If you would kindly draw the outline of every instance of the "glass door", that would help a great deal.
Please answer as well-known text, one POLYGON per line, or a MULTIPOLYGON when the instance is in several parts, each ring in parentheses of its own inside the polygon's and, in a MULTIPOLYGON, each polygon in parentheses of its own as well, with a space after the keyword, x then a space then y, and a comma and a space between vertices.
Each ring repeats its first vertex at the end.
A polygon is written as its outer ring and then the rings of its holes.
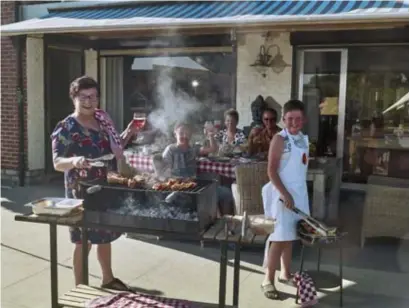
POLYGON ((316 148, 315 155, 319 157, 335 157, 340 159, 343 157, 345 116, 346 81, 347 63, 347 49, 303 49, 298 52, 299 65, 298 68, 299 77, 298 82, 298 98, 305 103, 306 107, 307 120, 305 131, 316 148))

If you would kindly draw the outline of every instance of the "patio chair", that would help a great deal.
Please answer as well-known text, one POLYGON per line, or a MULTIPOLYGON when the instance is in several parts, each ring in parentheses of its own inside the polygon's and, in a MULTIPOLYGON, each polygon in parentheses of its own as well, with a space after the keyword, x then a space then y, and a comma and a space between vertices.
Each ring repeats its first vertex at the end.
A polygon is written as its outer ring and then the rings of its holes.
POLYGON ((368 183, 366 197, 364 206, 361 239, 361 247, 364 247, 366 238, 377 237, 392 237, 402 239, 409 239, 409 180, 398 179, 375 176, 370 176, 368 183))
POLYGON ((248 215, 264 214, 263 204, 261 194, 262 187, 269 181, 267 173, 267 162, 261 162, 259 163, 240 165, 236 167, 236 183, 232 184, 232 190, 236 208, 236 215, 242 215, 246 211, 248 215))

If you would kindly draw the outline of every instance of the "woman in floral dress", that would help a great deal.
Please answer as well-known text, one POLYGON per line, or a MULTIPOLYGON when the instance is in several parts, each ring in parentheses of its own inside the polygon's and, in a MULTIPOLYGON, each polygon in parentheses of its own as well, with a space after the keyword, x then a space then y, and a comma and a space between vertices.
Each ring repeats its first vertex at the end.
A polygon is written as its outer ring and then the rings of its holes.
MULTIPOLYGON (((78 181, 106 178, 107 172, 107 167, 92 167, 87 159, 100 157, 104 155, 114 153, 117 159, 122 159, 122 148, 136 133, 136 129, 130 124, 121 136, 117 134, 109 117, 106 113, 98 109, 99 87, 96 81, 91 78, 83 76, 73 81, 70 87, 70 96, 74 104, 75 112, 59 122, 51 136, 54 168, 58 171, 65 172, 65 186, 66 198, 78 198, 78 181)), ((89 242, 88 247, 90 251, 92 244, 97 244, 97 254, 102 272, 102 287, 120 290, 128 290, 127 286, 113 275, 111 264, 111 242, 119 238, 121 234, 104 230, 89 230, 89 242)), ((71 241, 75 244, 73 256, 73 266, 76 286, 82 283, 82 253, 81 232, 80 228, 70 228, 71 241)))
POLYGON ((246 137, 243 131, 237 128, 237 126, 239 119, 239 115, 237 111, 233 109, 230 109, 225 112, 225 124, 226 128, 218 133, 216 134, 215 138, 220 145, 226 145, 237 146, 246 142, 246 137))

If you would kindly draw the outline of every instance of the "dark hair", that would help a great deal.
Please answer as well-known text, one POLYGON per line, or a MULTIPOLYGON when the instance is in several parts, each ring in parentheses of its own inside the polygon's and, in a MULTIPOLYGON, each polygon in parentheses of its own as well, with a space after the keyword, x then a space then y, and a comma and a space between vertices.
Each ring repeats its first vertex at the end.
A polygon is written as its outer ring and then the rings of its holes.
POLYGON ((73 100, 78 94, 81 90, 95 88, 97 91, 98 97, 100 93, 100 91, 99 84, 93 78, 86 76, 82 76, 78 78, 71 82, 69 92, 70 98, 73 100))
POLYGON ((286 102, 283 107, 283 113, 284 115, 289 112, 294 111, 302 111, 300 112, 305 113, 304 103, 299 100, 293 99, 286 102))
POLYGON ((264 116, 264 113, 268 112, 273 114, 276 118, 276 120, 278 115, 276 110, 272 108, 268 107, 264 109, 263 109, 262 113, 264 116))
POLYGON ((174 131, 175 132, 180 128, 184 128, 190 131, 191 131, 191 128, 189 124, 185 122, 177 122, 176 124, 175 122, 174 131))
POLYGON ((237 123, 239 120, 239 114, 235 109, 231 108, 232 109, 228 109, 224 114, 224 118, 225 117, 229 116, 235 119, 237 123))

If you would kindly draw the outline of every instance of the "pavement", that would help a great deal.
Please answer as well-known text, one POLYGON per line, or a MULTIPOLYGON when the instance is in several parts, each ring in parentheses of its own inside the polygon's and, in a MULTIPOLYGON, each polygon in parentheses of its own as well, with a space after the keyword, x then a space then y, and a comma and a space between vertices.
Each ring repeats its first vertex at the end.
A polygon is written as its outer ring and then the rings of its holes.
MULTIPOLYGON (((133 239, 123 236, 113 243, 113 268, 116 276, 142 292, 189 300, 198 303, 203 307, 217 307, 219 272, 219 251, 217 247, 206 246, 202 249, 198 243, 159 241, 147 238, 133 239)), ((50 307, 49 229, 45 225, 15 222, 14 215, 30 211, 22 205, 28 201, 47 196, 63 196, 63 190, 60 186, 49 184, 48 185, 2 189, 1 196, 1 308, 50 307)), ((344 251, 344 307, 400 308, 409 307, 409 293, 407 289, 409 278, 409 242, 373 242, 361 250, 352 239, 344 251)), ((294 303, 295 288, 277 284, 278 289, 283 292, 283 299, 279 301, 266 300, 260 290, 260 284, 263 278, 263 270, 261 266, 263 255, 263 249, 247 249, 242 252, 242 259, 240 275, 240 307, 248 308, 269 307, 299 307, 294 303)), ((318 307, 339 307, 339 290, 335 274, 338 273, 338 251, 323 251, 321 273, 310 271, 320 289, 318 307)), ((72 247, 66 227, 58 227, 59 293, 63 294, 74 286, 72 271, 72 247)), ((94 250, 90 255, 90 284, 99 286, 101 277, 94 250)), ((316 251, 307 250, 305 268, 315 270, 316 251)), ((227 304, 232 306, 232 266, 228 267, 227 304)), ((296 270, 299 263, 299 250, 295 247, 292 267, 296 270)))

